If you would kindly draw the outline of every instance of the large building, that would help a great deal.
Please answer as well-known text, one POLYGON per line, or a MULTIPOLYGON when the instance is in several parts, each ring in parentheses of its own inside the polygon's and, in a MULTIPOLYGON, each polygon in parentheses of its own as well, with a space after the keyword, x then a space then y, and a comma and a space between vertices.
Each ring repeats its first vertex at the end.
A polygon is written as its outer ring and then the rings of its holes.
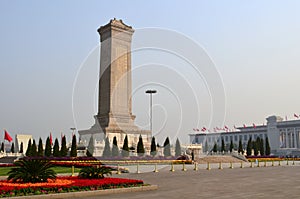
POLYGON ((95 117, 95 125, 90 128, 91 129, 79 131, 80 141, 82 144, 87 145, 92 134, 96 142, 103 142, 104 137, 108 137, 111 144, 113 141, 113 137, 116 136, 118 144, 121 148, 125 137, 127 134, 129 147, 136 147, 140 135, 142 136, 144 145, 148 150, 150 148, 151 138, 151 132, 147 130, 143 130, 134 124, 135 117, 132 113, 132 88, 131 65, 131 42, 134 31, 131 26, 126 25, 120 20, 112 19, 107 25, 101 26, 98 30, 101 42, 100 63, 99 99, 98 100, 98 113, 95 117))
POLYGON ((267 121, 266 125, 255 126, 241 127, 237 128, 237 131, 230 132, 226 132, 200 133, 189 134, 190 138, 190 143, 195 144, 202 144, 204 150, 206 143, 210 151, 215 143, 220 147, 222 139, 224 140, 226 146, 228 146, 232 140, 235 146, 238 146, 239 141, 241 140, 244 149, 246 149, 247 143, 250 137, 255 140, 259 137, 264 140, 268 137, 271 149, 271 153, 275 155, 279 155, 300 156, 300 120, 296 120, 284 121, 281 117, 277 116, 271 116, 266 119, 267 121))

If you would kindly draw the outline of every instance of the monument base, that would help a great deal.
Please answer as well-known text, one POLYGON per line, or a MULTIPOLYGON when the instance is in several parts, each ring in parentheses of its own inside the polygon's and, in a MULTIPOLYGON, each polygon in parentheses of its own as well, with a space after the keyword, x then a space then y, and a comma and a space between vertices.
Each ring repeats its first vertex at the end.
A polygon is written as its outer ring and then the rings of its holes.
MULTIPOLYGON (((101 122, 103 125, 103 118, 99 118, 98 114, 97 116, 94 116, 95 120, 95 123, 90 129, 86 130, 82 130, 78 131, 79 135, 79 143, 82 145, 87 146, 89 142, 91 136, 92 134, 96 142, 104 142, 105 138, 108 137, 109 139, 110 144, 112 145, 113 141, 113 139, 116 135, 118 145, 120 149, 122 148, 125 137, 127 134, 128 142, 128 146, 136 149, 140 134, 142 136, 143 142, 145 149, 145 151, 150 151, 151 141, 152 137, 151 135, 151 131, 147 130, 143 130, 141 129, 137 126, 132 123, 134 122, 122 123, 121 123, 119 119, 119 123, 113 122, 108 123, 108 126, 102 128, 100 124, 101 122)), ((112 119, 115 121, 116 117, 112 119)))

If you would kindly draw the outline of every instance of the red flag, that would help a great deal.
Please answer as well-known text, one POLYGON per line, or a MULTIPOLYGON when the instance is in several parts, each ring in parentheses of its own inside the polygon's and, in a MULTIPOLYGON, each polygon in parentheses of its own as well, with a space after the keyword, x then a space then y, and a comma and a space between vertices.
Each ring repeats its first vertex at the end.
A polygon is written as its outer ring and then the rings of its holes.
POLYGON ((4 134, 4 139, 10 142, 13 140, 12 138, 6 130, 4 130, 5 136, 4 134))
POLYGON ((207 130, 204 126, 201 130, 203 132, 207 130))
POLYGON ((253 122, 253 127, 256 128, 256 126, 253 122))
POLYGON ((243 127, 246 128, 246 126, 247 125, 243 124, 243 127))
POLYGON ((225 125, 224 127, 227 131, 229 129, 228 126, 225 125))
POLYGON ((300 118, 299 117, 298 115, 294 113, 294 117, 296 118, 300 118))
POLYGON ((52 145, 52 133, 50 131, 50 145, 52 145))

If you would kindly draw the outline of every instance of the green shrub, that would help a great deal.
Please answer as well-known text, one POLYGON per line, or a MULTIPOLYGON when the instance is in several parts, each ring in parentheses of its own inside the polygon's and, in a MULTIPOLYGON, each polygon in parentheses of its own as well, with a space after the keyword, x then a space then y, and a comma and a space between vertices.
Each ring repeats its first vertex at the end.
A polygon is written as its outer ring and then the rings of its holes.
POLYGON ((101 166, 99 167, 86 167, 81 169, 78 176, 81 178, 96 179, 100 178, 104 178, 104 175, 112 175, 112 169, 107 167, 101 166))
POLYGON ((7 180, 11 180, 14 182, 21 182, 28 183, 28 182, 32 183, 43 182, 47 182, 48 179, 56 179, 56 174, 53 169, 52 170, 53 165, 47 161, 43 160, 31 159, 24 159, 14 163, 16 167, 11 169, 8 173, 8 177, 7 180))

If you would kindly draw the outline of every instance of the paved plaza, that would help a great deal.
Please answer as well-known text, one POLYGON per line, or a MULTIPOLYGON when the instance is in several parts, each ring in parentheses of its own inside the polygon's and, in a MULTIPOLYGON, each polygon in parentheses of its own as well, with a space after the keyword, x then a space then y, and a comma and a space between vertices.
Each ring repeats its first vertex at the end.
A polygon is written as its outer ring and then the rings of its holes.
MULTIPOLYGON (((117 199, 122 198, 138 199, 155 198, 225 198, 289 198, 300 198, 300 166, 285 165, 281 166, 252 168, 247 167, 240 169, 237 163, 233 169, 231 169, 225 165, 223 169, 219 170, 217 165, 213 165, 211 170, 206 170, 203 164, 198 171, 194 171, 192 165, 188 165, 186 172, 181 171, 182 165, 175 165, 175 172, 169 172, 170 168, 168 167, 161 168, 158 173, 149 172, 143 173, 133 173, 118 175, 113 175, 117 177, 141 179, 146 183, 159 185, 158 190, 154 191, 116 194, 103 196, 101 198, 117 199)), ((88 197, 91 199, 97 197, 88 197)))

